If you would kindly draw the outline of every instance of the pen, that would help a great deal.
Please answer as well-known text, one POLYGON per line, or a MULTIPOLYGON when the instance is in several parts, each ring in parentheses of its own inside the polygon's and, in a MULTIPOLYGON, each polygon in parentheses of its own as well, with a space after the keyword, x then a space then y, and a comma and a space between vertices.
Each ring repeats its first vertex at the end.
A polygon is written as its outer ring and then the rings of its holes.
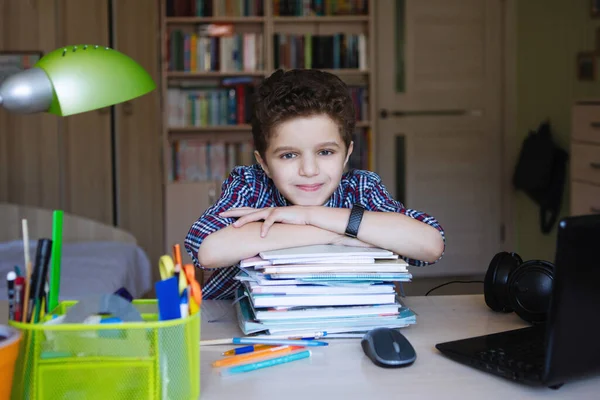
POLYGON ((235 344, 272 344, 281 345, 304 346, 327 346, 329 343, 315 340, 295 340, 273 339, 251 338, 233 338, 232 343, 235 344))
POLYGON ((7 273, 7 287, 8 291, 9 313, 9 320, 15 320, 15 286, 16 274, 13 270, 7 273))
POLYGON ((311 356, 310 350, 301 350, 287 355, 270 359, 260 361, 253 363, 246 364, 234 366, 227 369, 225 369, 220 372, 221 376, 228 376, 234 374, 247 372, 259 369, 273 366, 306 358, 311 356))
POLYGON ((44 289, 50 256, 52 240, 48 239, 39 239, 37 245, 34 270, 31 279, 32 287, 30 291, 28 315, 27 320, 31 322, 37 323, 39 320, 40 307, 44 289))
POLYGON ((248 361, 258 359, 269 359, 297 350, 302 349, 302 346, 279 346, 250 353, 229 357, 215 361, 212 365, 214 367, 218 367, 236 365, 242 364, 248 361))
POLYGON ((226 351, 221 354, 224 356, 230 356, 232 355, 243 354, 265 349, 274 347, 274 346, 263 344, 257 344, 255 345, 250 345, 236 348, 226 351))

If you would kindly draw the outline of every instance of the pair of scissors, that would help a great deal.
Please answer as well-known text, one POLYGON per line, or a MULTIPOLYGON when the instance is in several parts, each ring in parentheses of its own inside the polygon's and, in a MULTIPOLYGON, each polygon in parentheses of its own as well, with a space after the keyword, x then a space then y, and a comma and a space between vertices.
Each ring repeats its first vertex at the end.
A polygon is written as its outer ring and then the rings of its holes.
POLYGON ((194 301, 199 308, 202 301, 202 294, 200 285, 196 279, 195 274, 195 267, 191 264, 185 264, 183 267, 186 276, 190 286, 190 296, 194 301))

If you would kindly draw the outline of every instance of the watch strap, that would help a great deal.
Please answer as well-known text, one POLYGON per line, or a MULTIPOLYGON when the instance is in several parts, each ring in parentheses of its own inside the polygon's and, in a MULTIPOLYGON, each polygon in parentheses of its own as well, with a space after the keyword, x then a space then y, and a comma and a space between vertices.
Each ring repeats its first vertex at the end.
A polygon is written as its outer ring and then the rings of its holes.
POLYGON ((345 235, 353 238, 357 238, 359 228, 361 223, 365 208, 358 204, 354 204, 352 208, 347 226, 345 231, 345 235))

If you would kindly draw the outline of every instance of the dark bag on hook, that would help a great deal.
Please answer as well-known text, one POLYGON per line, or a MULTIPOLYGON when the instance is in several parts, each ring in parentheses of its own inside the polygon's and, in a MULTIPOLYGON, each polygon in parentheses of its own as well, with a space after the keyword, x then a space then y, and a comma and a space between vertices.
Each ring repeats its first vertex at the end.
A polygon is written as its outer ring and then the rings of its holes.
POLYGON ((556 146, 552 139, 550 129, 550 123, 546 121, 539 126, 537 131, 530 131, 523 144, 513 176, 513 184, 516 189, 523 190, 540 208, 540 226, 543 233, 549 233, 556 222, 560 212, 561 205, 566 175, 566 164, 569 156, 566 151, 556 146))

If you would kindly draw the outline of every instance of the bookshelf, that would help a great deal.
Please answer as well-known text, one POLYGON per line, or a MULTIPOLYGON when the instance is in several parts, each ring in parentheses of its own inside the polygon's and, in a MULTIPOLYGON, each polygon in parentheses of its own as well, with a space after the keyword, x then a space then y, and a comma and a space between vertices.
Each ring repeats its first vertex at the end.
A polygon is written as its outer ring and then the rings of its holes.
POLYGON ((350 86, 357 111, 357 132, 354 165, 361 168, 374 169, 376 128, 374 62, 375 34, 373 0, 159 0, 161 20, 161 91, 164 159, 165 219, 165 251, 169 251, 173 243, 182 243, 192 222, 219 197, 221 184, 232 166, 254 162, 250 120, 250 98, 254 86, 278 68, 318 68, 338 75, 350 86), (235 51, 240 57, 230 56, 235 51))

